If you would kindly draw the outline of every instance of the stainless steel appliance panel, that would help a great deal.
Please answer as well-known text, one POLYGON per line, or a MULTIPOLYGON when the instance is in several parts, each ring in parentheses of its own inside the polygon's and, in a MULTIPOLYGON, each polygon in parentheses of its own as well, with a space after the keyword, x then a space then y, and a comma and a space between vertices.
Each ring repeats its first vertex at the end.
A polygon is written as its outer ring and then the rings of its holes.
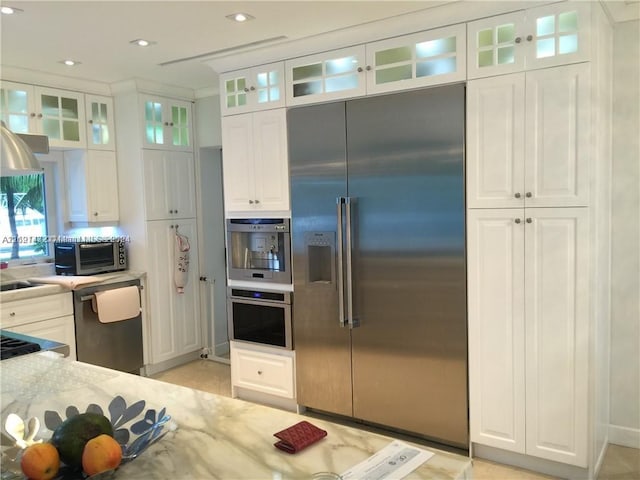
POLYGON ((297 399, 299 404, 325 411, 352 416, 350 330, 338 325, 338 273, 336 269, 337 197, 346 195, 346 157, 345 108, 343 102, 288 110, 288 126, 292 212, 292 239, 293 273, 295 300, 293 306, 294 338, 296 353, 296 377, 297 399))
POLYGON ((140 283, 137 279, 128 281, 87 287, 73 291, 77 360, 88 363, 125 372, 139 374, 143 361, 142 317, 139 315, 131 319, 110 323, 101 323, 92 308, 92 297, 95 292, 135 285, 140 287, 140 283))
POLYGON ((360 325, 352 331, 353 405, 354 417, 427 436, 464 447, 468 446, 467 395, 467 365, 464 171, 464 85, 454 85, 347 102, 348 145, 348 194, 352 201, 354 316, 360 325))
POLYGON ((289 110, 289 143, 292 202, 292 233, 295 301, 294 316, 298 403, 311 408, 346 415, 464 448, 468 445, 464 204, 464 85, 456 85, 289 110))

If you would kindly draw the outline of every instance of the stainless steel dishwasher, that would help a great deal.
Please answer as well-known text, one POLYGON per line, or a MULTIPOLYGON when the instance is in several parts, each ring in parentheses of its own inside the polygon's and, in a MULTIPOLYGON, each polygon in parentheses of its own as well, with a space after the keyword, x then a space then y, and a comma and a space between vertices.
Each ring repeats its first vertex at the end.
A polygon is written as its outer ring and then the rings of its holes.
POLYGON ((138 375, 143 364, 142 314, 132 318, 111 323, 101 323, 98 319, 98 314, 92 309, 92 300, 95 293, 111 289, 121 288, 135 285, 140 289, 139 279, 85 287, 74 291, 74 308, 77 360, 88 363, 138 375))

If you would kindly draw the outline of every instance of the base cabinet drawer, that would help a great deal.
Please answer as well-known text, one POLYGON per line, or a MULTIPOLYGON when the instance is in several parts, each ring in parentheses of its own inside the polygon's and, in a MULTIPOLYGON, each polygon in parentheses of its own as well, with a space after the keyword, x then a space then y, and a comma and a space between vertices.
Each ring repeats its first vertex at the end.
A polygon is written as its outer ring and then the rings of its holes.
POLYGON ((289 356, 268 353, 257 351, 231 348, 231 366, 232 384, 235 386, 287 398, 294 398, 294 381, 293 358, 289 356))
POLYGON ((74 315, 67 316, 39 321, 9 328, 6 330, 16 333, 33 336, 39 338, 66 344, 69 346, 69 358, 76 361, 75 330, 74 315))
POLYGON ((16 326, 43 320, 55 318, 73 314, 73 307, 72 294, 68 292, 59 294, 47 295, 37 298, 31 298, 7 302, 0 306, 0 325, 6 329, 16 326))

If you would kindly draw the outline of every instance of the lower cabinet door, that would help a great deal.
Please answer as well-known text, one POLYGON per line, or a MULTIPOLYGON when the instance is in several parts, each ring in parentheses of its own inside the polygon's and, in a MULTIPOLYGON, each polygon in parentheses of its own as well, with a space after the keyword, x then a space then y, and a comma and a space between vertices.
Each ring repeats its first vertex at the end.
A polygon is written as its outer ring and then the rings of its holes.
POLYGON ((231 348, 231 360, 232 382, 235 386, 287 398, 294 398, 293 357, 239 348, 231 348))

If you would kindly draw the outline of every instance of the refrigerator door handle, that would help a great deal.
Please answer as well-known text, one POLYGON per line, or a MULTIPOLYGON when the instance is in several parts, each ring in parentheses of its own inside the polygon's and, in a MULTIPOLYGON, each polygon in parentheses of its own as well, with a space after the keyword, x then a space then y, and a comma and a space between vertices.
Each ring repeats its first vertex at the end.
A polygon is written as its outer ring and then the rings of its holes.
POLYGON ((345 197, 336 197, 337 211, 337 240, 336 247, 338 258, 337 272, 338 288, 338 299, 339 321, 339 326, 343 328, 346 324, 344 297, 344 269, 343 246, 343 206, 345 203, 345 197))
POLYGON ((352 265, 352 241, 353 237, 352 233, 352 207, 355 203, 355 198, 350 197, 346 197, 345 201, 346 219, 346 284, 347 306, 347 320, 348 324, 351 329, 355 328, 359 326, 359 319, 356 319, 354 315, 353 300, 353 288, 352 265))

